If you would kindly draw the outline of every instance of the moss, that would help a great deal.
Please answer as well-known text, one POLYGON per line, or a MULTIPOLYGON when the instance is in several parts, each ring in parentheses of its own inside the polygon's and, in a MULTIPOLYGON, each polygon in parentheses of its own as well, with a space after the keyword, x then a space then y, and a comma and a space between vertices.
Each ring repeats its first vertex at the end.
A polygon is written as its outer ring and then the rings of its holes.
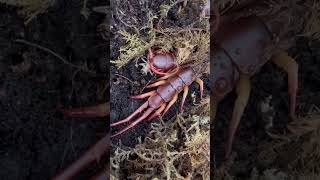
POLYGON ((150 11, 148 15, 147 21, 142 27, 138 27, 138 25, 127 25, 127 29, 118 31, 125 43, 120 48, 120 55, 116 60, 111 62, 115 64, 119 69, 132 60, 140 58, 145 55, 146 50, 151 47, 156 47, 162 51, 169 51, 177 53, 177 63, 182 64, 192 61, 203 61, 208 54, 209 50, 209 43, 210 39, 209 32, 209 22, 205 19, 199 21, 201 27, 197 27, 193 24, 188 27, 184 28, 174 25, 164 28, 160 26, 161 22, 166 18, 168 13, 177 3, 183 1, 179 0, 169 5, 164 4, 160 6, 160 9, 157 16, 150 11), (157 19, 157 27, 154 25, 157 19))
POLYGON ((208 101, 205 101, 192 111, 197 115, 182 116, 182 114, 178 115, 173 122, 166 124, 162 121, 152 124, 152 129, 149 134, 145 139, 143 143, 139 144, 134 148, 125 150, 126 148, 117 147, 115 152, 111 159, 112 169, 112 175, 117 179, 121 179, 120 174, 125 174, 130 179, 149 179, 153 178, 164 179, 188 179, 196 177, 200 179, 209 179, 209 162, 210 152, 209 147, 210 143, 209 139, 209 105, 208 101), (203 121, 203 119, 207 119, 207 121, 203 121))
POLYGON ((158 47, 161 51, 170 52, 176 52, 176 60, 178 64, 182 64, 187 63, 191 61, 204 61, 208 54, 210 37, 209 32, 198 29, 191 29, 187 30, 179 28, 167 28, 165 29, 157 30, 153 29, 153 30, 149 32, 149 41, 144 41, 142 37, 140 37, 136 34, 131 34, 125 31, 120 31, 119 34, 121 34, 126 42, 127 43, 120 48, 120 53, 119 58, 115 61, 111 61, 119 68, 120 68, 127 64, 130 60, 140 58, 144 55, 146 50, 151 47, 158 47))

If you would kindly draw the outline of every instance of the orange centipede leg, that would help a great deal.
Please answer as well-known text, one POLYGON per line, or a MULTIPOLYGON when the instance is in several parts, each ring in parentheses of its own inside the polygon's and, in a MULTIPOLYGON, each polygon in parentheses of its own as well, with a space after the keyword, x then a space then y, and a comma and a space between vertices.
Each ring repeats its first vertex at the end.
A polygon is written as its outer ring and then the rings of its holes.
POLYGON ((163 103, 157 111, 149 117, 146 121, 149 121, 161 115, 161 114, 165 108, 167 104, 165 103, 163 103))
POLYGON ((149 104, 148 105, 148 101, 146 102, 139 107, 139 108, 126 118, 117 122, 113 123, 110 125, 111 127, 116 126, 120 124, 126 123, 126 122, 130 121, 133 117, 139 113, 140 113, 145 109, 147 108, 149 104))
POLYGON ((156 90, 152 91, 142 94, 134 96, 130 96, 131 99, 143 99, 147 97, 149 97, 155 95, 156 95, 156 90))
POLYGON ((154 109, 155 108, 151 108, 151 107, 147 109, 141 117, 136 120, 128 126, 125 128, 121 130, 115 134, 110 137, 113 137, 117 136, 119 135, 133 127, 143 120, 148 116, 151 114, 154 109))
POLYGON ((187 96, 188 94, 189 88, 190 87, 186 86, 184 87, 184 91, 181 103, 179 110, 181 113, 187 96))

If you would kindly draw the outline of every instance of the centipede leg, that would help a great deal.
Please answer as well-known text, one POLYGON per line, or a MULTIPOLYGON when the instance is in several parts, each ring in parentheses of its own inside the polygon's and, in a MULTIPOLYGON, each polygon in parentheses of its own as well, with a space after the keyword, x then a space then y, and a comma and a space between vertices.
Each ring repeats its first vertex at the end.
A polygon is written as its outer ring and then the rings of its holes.
POLYGON ((140 113, 145 109, 147 108, 149 104, 148 105, 148 101, 143 104, 135 111, 129 116, 126 118, 117 122, 113 123, 110 125, 111 127, 116 126, 120 124, 121 124, 125 123, 129 121, 135 116, 139 113, 140 113))
POLYGON ((159 86, 164 84, 168 81, 162 80, 160 81, 158 81, 154 83, 147 86, 145 87, 147 88, 151 88, 159 86))
POLYGON ((295 116, 296 98, 298 86, 298 65, 292 57, 288 56, 286 52, 282 52, 280 53, 271 60, 278 66, 286 71, 288 75, 288 91, 290 103, 289 108, 290 117, 293 119, 297 118, 295 116))
POLYGON ((229 133, 228 140, 226 146, 225 158, 228 159, 230 155, 234 138, 235 133, 238 127, 240 120, 248 101, 250 94, 251 87, 250 85, 250 81, 249 77, 242 75, 239 80, 236 90, 237 94, 237 100, 236 98, 235 106, 233 112, 231 121, 229 127, 229 133))
POLYGON ((111 138, 119 135, 133 127, 143 120, 148 116, 151 114, 154 109, 155 108, 151 108, 151 107, 147 109, 141 117, 136 120, 128 126, 125 128, 121 130, 115 134, 111 136, 111 138))
POLYGON ((164 109, 163 115, 168 111, 173 104, 177 101, 178 97, 178 93, 177 92, 168 104, 165 110, 164 109))
POLYGON ((157 81, 169 79, 168 78, 175 76, 173 75, 176 75, 177 72, 173 72, 171 73, 170 73, 157 79, 157 81))
POLYGON ((149 97, 155 95, 156 95, 156 90, 152 91, 142 94, 134 96, 130 96, 131 99, 143 99, 147 97, 149 97))
POLYGON ((199 85, 200 87, 200 94, 201 100, 203 98, 204 84, 204 82, 199 78, 197 78, 196 81, 199 85))
POLYGON ((189 87, 187 86, 185 86, 183 91, 183 95, 181 103, 179 110, 181 113, 187 96, 188 95, 189 87))
POLYGON ((149 121, 161 115, 161 114, 165 108, 167 104, 165 103, 163 103, 158 110, 149 117, 146 121, 149 121))

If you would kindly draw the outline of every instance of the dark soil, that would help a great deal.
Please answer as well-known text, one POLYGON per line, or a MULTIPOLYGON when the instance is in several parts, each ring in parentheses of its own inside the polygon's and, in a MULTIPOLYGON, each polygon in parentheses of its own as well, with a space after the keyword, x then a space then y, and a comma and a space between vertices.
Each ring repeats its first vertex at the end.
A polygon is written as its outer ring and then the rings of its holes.
MULTIPOLYGON (((283 134, 286 130, 287 123, 291 121, 288 115, 287 74, 276 66, 271 63, 267 63, 261 70, 261 71, 252 78, 252 89, 250 99, 240 123, 233 146, 233 151, 237 153, 235 161, 231 169, 231 174, 239 179, 249 179, 251 171, 254 167, 263 169, 269 167, 264 167, 259 164, 257 157, 259 151, 257 146, 271 140, 267 134, 264 126, 266 125, 262 120, 264 115, 261 112, 259 107, 261 102, 265 100, 268 96, 272 95, 271 105, 274 109, 273 126, 270 131, 274 133, 283 134)), ((298 38, 295 46, 289 50, 289 54, 294 57, 299 65, 299 84, 296 113, 298 117, 306 116, 310 111, 313 106, 320 107, 320 74, 319 70, 320 66, 320 42, 316 42, 302 38, 298 38)), ((227 131, 233 108, 233 104, 236 97, 234 91, 223 100, 219 106, 216 118, 216 123, 213 144, 216 148, 215 153, 215 159, 214 166, 219 167, 221 164, 224 151, 224 141, 226 143, 227 131)))
MULTIPOLYGON (((28 24, 24 25, 22 18, 17 15, 15 7, 14 9, 0 4, 0 123, 0 179, 7 180, 38 180, 49 179, 78 158, 91 145, 97 141, 106 130, 106 121, 102 119, 87 119, 63 117, 59 109, 97 104, 108 100, 107 93, 100 90, 108 83, 106 75, 108 71, 107 62, 108 46, 107 41, 102 39, 96 28, 102 22, 105 15, 92 12, 87 21, 79 14, 83 1, 64 1, 60 0, 46 13, 39 16, 28 24), (90 71, 96 72, 96 74, 88 73, 63 63, 53 55, 28 45, 14 42, 15 39, 21 39, 44 46, 61 55, 69 62, 78 66, 86 65, 90 71)), ((85 179, 97 172, 102 165, 93 164, 90 170, 81 173, 77 179, 85 179)), ((107 4, 97 1, 89 1, 88 8, 107 4)))

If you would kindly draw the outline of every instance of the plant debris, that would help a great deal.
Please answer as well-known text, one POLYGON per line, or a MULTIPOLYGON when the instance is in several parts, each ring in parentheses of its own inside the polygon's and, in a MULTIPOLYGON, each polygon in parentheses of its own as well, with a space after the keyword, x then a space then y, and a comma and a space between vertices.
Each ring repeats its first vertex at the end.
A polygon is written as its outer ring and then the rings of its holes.
MULTIPOLYGON (((115 64, 119 69, 125 65, 130 61, 134 59, 138 59, 142 57, 147 49, 152 47, 156 47, 163 51, 170 52, 177 52, 177 63, 182 64, 192 61, 203 61, 207 58, 209 50, 210 33, 208 27, 209 27, 209 23, 207 19, 203 19, 199 21, 200 25, 196 27, 192 24, 188 27, 171 26, 169 27, 155 27, 154 23, 156 19, 158 22, 168 15, 168 13, 174 5, 182 1, 178 1, 170 5, 162 4, 160 10, 160 15, 155 15, 156 13, 149 12, 147 15, 147 22, 143 25, 130 25, 125 23, 130 30, 119 30, 118 32, 122 37, 125 42, 120 49, 120 54, 116 60, 111 62, 115 64)), ((132 20, 127 20, 130 22, 136 22, 133 18, 132 20)))

